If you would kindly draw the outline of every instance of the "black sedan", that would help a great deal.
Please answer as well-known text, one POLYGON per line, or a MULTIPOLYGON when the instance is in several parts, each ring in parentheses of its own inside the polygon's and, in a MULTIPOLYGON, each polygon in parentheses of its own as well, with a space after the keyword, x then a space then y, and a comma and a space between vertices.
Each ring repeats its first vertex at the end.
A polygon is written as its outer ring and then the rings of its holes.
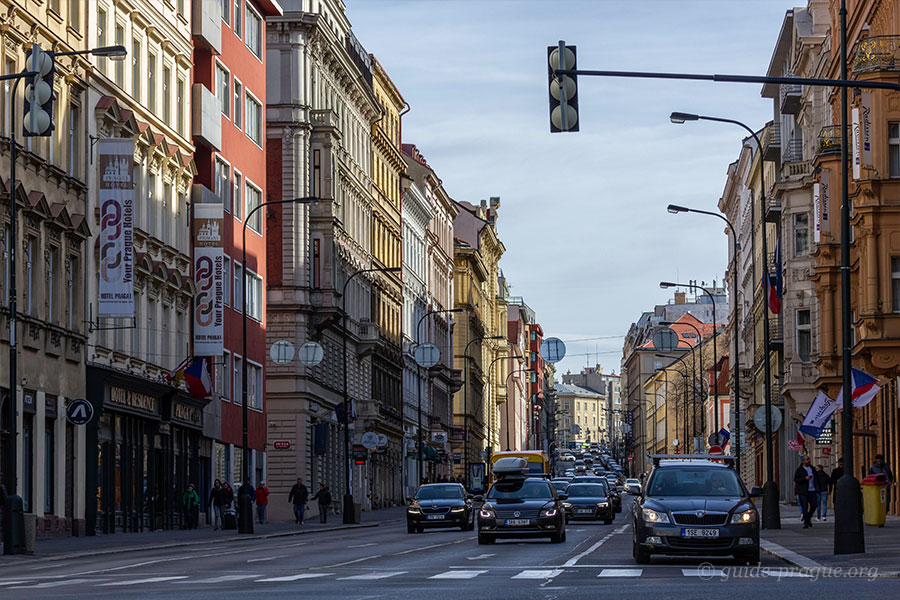
POLYGON ((608 496, 607 488, 600 483, 576 483, 570 485, 567 491, 567 498, 563 505, 565 509, 567 520, 578 519, 603 520, 605 524, 612 524, 614 517, 614 510, 612 501, 608 496))
POLYGON ((730 555, 747 564, 758 564, 760 559, 758 513, 752 499, 762 494, 761 487, 748 492, 733 469, 716 462, 671 460, 660 463, 651 473, 643 492, 632 508, 633 534, 633 557, 638 564, 648 563, 652 554, 703 556, 717 556, 730 555))
POLYGON ((612 501, 614 512, 618 513, 622 511, 622 505, 621 496, 615 486, 610 484, 606 477, 598 476, 582 476, 573 479, 572 483, 592 483, 601 484, 605 486, 607 490, 607 495, 612 501))
POLYGON ((551 480, 551 484, 555 487, 558 493, 562 494, 566 493, 566 490, 570 484, 571 478, 557 478, 551 480))
POLYGON ((442 484, 430 484, 421 486, 407 508, 407 527, 408 533, 421 533, 425 527, 459 527, 464 531, 471 531, 474 527, 474 509, 471 495, 467 495, 462 485, 454 483, 444 483, 442 484))
POLYGON ((560 543, 566 541, 564 510, 562 502, 567 496, 558 494, 547 479, 523 477, 510 477, 496 481, 484 498, 484 503, 479 512, 478 527, 478 544, 492 544, 499 538, 524 538, 547 537, 554 543, 560 543))

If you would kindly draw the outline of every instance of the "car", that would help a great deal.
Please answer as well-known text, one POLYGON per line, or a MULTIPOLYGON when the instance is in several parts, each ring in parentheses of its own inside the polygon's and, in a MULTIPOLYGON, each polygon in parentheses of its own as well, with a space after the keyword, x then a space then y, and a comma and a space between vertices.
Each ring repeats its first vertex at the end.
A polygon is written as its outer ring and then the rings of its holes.
POLYGON ((470 531, 474 529, 475 519, 475 511, 472 501, 473 496, 466 493, 462 485, 457 483, 441 483, 421 485, 407 507, 407 533, 421 533, 425 527, 459 527, 464 531, 470 531))
POLYGON ((575 469, 566 469, 564 473, 565 478, 566 477, 575 477, 576 475, 575 469))
POLYGON ((762 489, 756 486, 749 493, 733 467, 734 461, 715 457, 685 459, 679 455, 652 455, 653 467, 642 492, 632 506, 633 559, 639 564, 649 563, 653 554, 692 556, 732 556, 746 564, 759 565, 760 554, 759 539, 759 516, 753 499, 762 496, 762 489))
MULTIPOLYGON (((566 494, 559 494, 547 479, 523 476, 509 476, 498 479, 483 498, 484 503, 479 511, 478 518, 478 544, 494 544, 498 538, 526 538, 549 537, 552 543, 560 543, 566 541, 565 512, 562 502, 567 498, 566 494)), ((483 500, 476 495, 476 501, 483 500)))
POLYGON ((639 495, 641 490, 641 483, 639 479, 635 478, 628 478, 625 480, 624 489, 629 494, 639 495))
POLYGON ((608 495, 608 488, 600 483, 575 483, 568 486, 566 492, 567 498, 563 503, 567 520, 578 519, 603 520, 605 524, 612 524, 615 515, 612 500, 608 495))
POLYGON ((607 496, 612 500, 614 512, 618 513, 622 511, 622 507, 621 496, 614 485, 610 485, 608 481, 605 477, 595 476, 581 476, 573 479, 571 483, 598 483, 604 485, 607 490, 607 496))
POLYGON ((604 468, 595 466, 593 470, 595 476, 604 476, 606 472, 604 468))
POLYGON ((551 479, 551 484, 555 487, 558 493, 566 493, 566 490, 570 484, 571 478, 557 478, 552 480, 551 479))

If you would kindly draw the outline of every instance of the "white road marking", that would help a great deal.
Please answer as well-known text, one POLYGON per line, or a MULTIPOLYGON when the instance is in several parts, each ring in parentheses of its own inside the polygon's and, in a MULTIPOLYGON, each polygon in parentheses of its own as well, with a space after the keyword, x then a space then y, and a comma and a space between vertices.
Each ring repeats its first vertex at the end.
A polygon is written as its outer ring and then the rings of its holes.
POLYGON ((813 576, 811 573, 794 571, 784 568, 775 567, 773 568, 765 568, 761 569, 761 572, 770 577, 783 578, 789 577, 812 578, 813 576))
POLYGON ((458 570, 456 571, 449 571, 429 577, 429 579, 472 579, 488 571, 484 570, 458 570))
POLYGON ((260 574, 251 574, 249 575, 227 575, 205 579, 193 580, 178 583, 193 584, 199 584, 216 583, 245 580, 243 579, 249 579, 260 576, 260 574))
POLYGON ((347 548, 359 548, 376 545, 376 543, 372 542, 373 543, 369 543, 354 545, 347 546, 347 548))
MULTIPOLYGON (((444 543, 431 545, 423 547, 414 548, 392 554, 392 556, 398 556, 420 551, 439 547, 449 545, 452 543, 460 543, 458 542, 450 542, 444 543)), ((466 539, 462 541, 467 541, 466 539)))
POLYGON ((701 577, 708 579, 715 577, 721 577, 725 575, 725 571, 721 569, 682 569, 683 576, 690 577, 701 577))
POLYGON ((184 579, 189 576, 164 576, 162 577, 154 577, 135 580, 132 580, 100 584, 101 587, 112 586, 126 586, 150 583, 155 583, 167 581, 184 579))
POLYGON ((542 570, 524 570, 511 578, 514 579, 552 579, 563 573, 563 570, 559 569, 551 569, 549 570, 546 569, 542 570))
POLYGON ((480 560, 491 557, 495 556, 495 554, 482 554, 478 556, 467 557, 468 560, 480 560))
POLYGON ((274 560, 280 558, 286 557, 289 555, 280 555, 276 556, 268 557, 264 558, 248 559, 246 562, 250 563, 274 560))
POLYGON ((622 569, 610 568, 608 569, 603 569, 597 577, 641 577, 643 569, 622 569))
POLYGON ((287 582, 296 581, 302 579, 309 579, 333 575, 335 573, 302 573, 300 574, 270 578, 259 579, 255 582, 287 582))
POLYGON ((17 586, 10 587, 9 589, 42 589, 62 586, 67 585, 74 585, 94 581, 89 579, 64 579, 64 580, 40 583, 31 585, 17 586))
POLYGON ((394 571, 392 572, 378 572, 372 573, 338 578, 338 580, 378 580, 400 575, 407 573, 407 571, 394 571))
POLYGON ((377 558, 379 558, 383 555, 373 555, 371 556, 365 557, 353 560, 326 566, 321 568, 332 568, 337 567, 344 566, 377 558))
POLYGON ((614 535, 622 533, 627 529, 628 525, 623 525, 605 536, 586 550, 565 562, 562 566, 568 567, 576 565, 579 560, 594 552, 614 535))
POLYGON ((29 581, 27 580, 13 580, 9 581, 6 581, 0 582, 0 586, 15 585, 26 583, 29 581))
POLYGON ((284 548, 295 547, 309 544, 309 542, 299 542, 297 543, 287 544, 275 546, 272 547, 274 548, 284 548))

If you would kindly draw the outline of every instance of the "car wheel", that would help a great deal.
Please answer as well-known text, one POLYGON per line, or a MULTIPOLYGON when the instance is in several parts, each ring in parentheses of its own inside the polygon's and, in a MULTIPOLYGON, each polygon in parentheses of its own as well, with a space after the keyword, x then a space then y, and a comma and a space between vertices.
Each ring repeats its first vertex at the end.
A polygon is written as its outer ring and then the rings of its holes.
POLYGON ((607 519, 604 519, 604 523, 605 525, 609 525, 613 523, 613 519, 611 518, 607 519))
POLYGON ((758 547, 756 549, 748 553, 738 553, 734 555, 734 558, 740 563, 744 565, 751 566, 756 566, 760 564, 760 551, 758 547))
POLYGON ((635 541, 633 541, 633 558, 637 564, 650 564, 650 553, 645 549, 641 548, 639 544, 635 541))
POLYGON ((564 534, 559 533, 555 533, 550 536, 550 539, 551 543, 562 543, 564 540, 564 534))
POLYGON ((478 533, 478 545, 486 545, 493 544, 496 540, 491 536, 478 533))
POLYGON ((410 523, 408 523, 407 526, 407 530, 408 534, 412 534, 416 533, 416 528, 410 523))
POLYGON ((424 528, 420 526, 417 526, 416 529, 416 533, 422 533, 424 530, 424 528))

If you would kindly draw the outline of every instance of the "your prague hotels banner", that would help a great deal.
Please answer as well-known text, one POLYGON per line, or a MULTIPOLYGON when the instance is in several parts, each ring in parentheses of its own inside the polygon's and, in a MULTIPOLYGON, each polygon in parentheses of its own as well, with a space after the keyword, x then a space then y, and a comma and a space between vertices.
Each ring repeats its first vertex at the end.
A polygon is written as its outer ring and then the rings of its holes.
POLYGON ((99 199, 101 229, 100 236, 100 268, 98 310, 101 317, 134 317, 133 273, 134 163, 134 139, 100 139, 98 143, 99 161, 99 199))
POLYGON ((196 292, 194 306, 194 322, 193 353, 198 356, 220 356, 223 352, 224 253, 223 246, 223 205, 219 203, 197 203, 194 207, 193 234, 194 250, 194 274, 196 285, 196 292))

